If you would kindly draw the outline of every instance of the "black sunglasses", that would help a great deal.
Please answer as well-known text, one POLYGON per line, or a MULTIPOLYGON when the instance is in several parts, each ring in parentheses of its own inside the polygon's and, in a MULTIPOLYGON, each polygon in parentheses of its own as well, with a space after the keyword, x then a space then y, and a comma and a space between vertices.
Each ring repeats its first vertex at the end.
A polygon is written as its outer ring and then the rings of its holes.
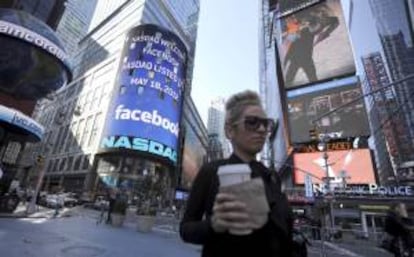
POLYGON ((245 129, 249 131, 256 131, 262 126, 265 128, 266 132, 271 132, 275 125, 275 122, 271 119, 267 118, 263 118, 255 116, 247 116, 242 120, 240 121, 235 123, 235 124, 243 122, 244 124, 245 129))

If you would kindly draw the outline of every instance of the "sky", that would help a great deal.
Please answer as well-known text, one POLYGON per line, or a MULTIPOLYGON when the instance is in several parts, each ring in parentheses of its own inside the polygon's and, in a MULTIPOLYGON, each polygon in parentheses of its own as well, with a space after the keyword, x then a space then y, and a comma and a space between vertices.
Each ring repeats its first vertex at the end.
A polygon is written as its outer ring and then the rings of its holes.
POLYGON ((227 97, 237 92, 247 89, 259 90, 259 86, 258 71, 259 67, 258 44, 259 1, 251 0, 246 1, 232 0, 201 0, 198 33, 193 74, 192 91, 191 95, 203 121, 207 126, 207 120, 208 108, 211 101, 218 96, 227 97))

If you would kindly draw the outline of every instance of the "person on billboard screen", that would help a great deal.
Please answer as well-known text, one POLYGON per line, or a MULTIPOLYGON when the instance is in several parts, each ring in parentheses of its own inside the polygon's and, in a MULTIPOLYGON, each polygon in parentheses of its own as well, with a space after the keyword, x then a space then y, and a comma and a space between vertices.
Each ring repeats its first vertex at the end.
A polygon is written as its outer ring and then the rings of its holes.
POLYGON ((313 57, 313 52, 315 45, 327 38, 339 25, 339 20, 332 12, 326 4, 322 4, 319 6, 294 14, 294 19, 291 17, 287 17, 285 22, 286 32, 292 31, 292 20, 301 25, 296 25, 294 41, 293 39, 292 32, 288 33, 283 41, 288 44, 286 55, 284 59, 283 64, 287 69, 285 78, 285 82, 288 87, 292 84, 299 69, 302 68, 308 78, 309 82, 313 82, 317 81, 317 73, 313 57))
POLYGON ((186 242, 203 245, 202 257, 235 256, 241 257, 246 256, 292 256, 292 231, 293 221, 287 198, 281 191, 279 178, 261 163, 256 160, 256 154, 261 151, 267 137, 276 125, 271 119, 267 118, 257 93, 250 91, 245 91, 231 96, 226 104, 225 132, 233 147, 233 153, 229 158, 208 163, 202 166, 194 181, 187 203, 187 207, 180 225, 180 236, 186 242), (252 208, 252 203, 265 202, 258 208, 252 208), (257 217, 257 209, 266 209, 257 217), (248 175, 242 181, 240 174, 248 175), (230 175, 230 181, 226 179, 226 175, 230 175), (235 191, 223 191, 227 188, 235 191), (236 184, 228 182, 232 182, 239 180, 236 184), (241 172, 243 168, 247 173, 241 172), (236 190, 241 194, 235 194, 236 190))

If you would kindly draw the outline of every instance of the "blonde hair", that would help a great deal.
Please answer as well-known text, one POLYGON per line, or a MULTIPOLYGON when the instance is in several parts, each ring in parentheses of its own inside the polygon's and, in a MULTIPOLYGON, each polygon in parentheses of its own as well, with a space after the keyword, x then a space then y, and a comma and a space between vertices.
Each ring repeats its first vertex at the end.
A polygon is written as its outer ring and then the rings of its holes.
POLYGON ((237 93, 233 95, 227 100, 225 108, 226 112, 225 117, 225 125, 227 126, 232 124, 236 122, 241 116, 247 106, 252 106, 250 105, 258 106, 262 107, 261 101, 259 95, 255 92, 250 90, 246 90, 239 93, 237 93))

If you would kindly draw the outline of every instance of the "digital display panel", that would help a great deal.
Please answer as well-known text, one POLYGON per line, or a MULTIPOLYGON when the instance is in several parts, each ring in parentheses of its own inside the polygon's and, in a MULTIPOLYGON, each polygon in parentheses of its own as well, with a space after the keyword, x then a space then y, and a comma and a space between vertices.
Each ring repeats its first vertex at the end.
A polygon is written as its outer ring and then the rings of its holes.
POLYGON ((177 162, 177 151, 179 139, 179 128, 186 75, 187 51, 183 42, 173 33, 155 25, 146 24, 131 29, 127 36, 122 55, 115 88, 107 117, 100 148, 100 152, 117 151, 133 151, 165 161, 175 166, 177 162))
POLYGON ((316 127, 319 134, 327 134, 331 138, 338 139, 351 137, 366 136, 370 134, 368 119, 363 98, 360 98, 362 93, 357 77, 353 77, 326 83, 315 86, 298 89, 290 91, 287 94, 289 129, 290 127, 290 138, 292 143, 305 143, 311 141, 310 135, 309 131, 316 127), (345 106, 344 105, 355 100, 359 98, 361 99, 345 106), (334 111, 328 115, 322 116, 330 111, 334 111))
POLYGON ((319 81, 325 81, 337 77, 351 75, 355 74, 356 71, 351 47, 341 5, 339 0, 328 0, 314 5, 285 17, 275 20, 276 35, 279 52, 285 87, 288 89, 315 83, 319 81))
POLYGON ((312 183, 316 184, 320 184, 323 178, 327 176, 327 172, 332 179, 331 184, 340 184, 344 181, 342 177, 346 177, 346 182, 348 185, 357 184, 367 184, 376 183, 370 149, 357 149, 359 150, 337 151, 328 151, 327 169, 325 165, 325 161, 323 157, 323 152, 311 153, 296 153, 293 155, 294 167, 296 167, 294 174, 294 184, 304 184, 305 180, 305 171, 318 178, 312 178, 312 183))

